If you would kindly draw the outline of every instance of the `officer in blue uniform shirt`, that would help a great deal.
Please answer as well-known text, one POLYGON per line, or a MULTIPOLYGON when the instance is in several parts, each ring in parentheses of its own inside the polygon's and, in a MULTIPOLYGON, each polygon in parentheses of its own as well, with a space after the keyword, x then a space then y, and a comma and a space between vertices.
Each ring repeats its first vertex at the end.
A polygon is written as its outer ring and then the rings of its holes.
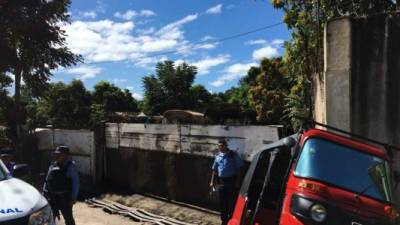
POLYGON ((210 187, 214 189, 217 187, 219 196, 221 217, 222 225, 226 225, 232 214, 236 197, 237 191, 240 185, 241 177, 241 170, 244 164, 240 158, 237 153, 229 149, 225 140, 220 140, 218 143, 219 152, 215 157, 214 162, 212 166, 212 174, 211 178, 210 187))
POLYGON ((75 225, 72 209, 74 204, 76 203, 79 192, 79 174, 76 166, 74 161, 69 158, 69 154, 70 150, 67 146, 58 146, 54 152, 54 160, 51 164, 48 171, 43 190, 53 210, 54 216, 59 218, 59 211, 62 214, 66 225, 75 225))

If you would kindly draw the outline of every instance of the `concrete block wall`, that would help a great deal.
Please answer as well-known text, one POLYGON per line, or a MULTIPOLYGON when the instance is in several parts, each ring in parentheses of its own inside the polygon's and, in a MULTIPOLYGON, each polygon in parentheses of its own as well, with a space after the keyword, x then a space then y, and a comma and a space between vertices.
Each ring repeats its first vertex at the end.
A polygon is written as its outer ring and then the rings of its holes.
MULTIPOLYGON (((381 14, 359 19, 343 18, 331 21, 327 25, 325 31, 325 63, 324 80, 325 88, 324 93, 326 100, 317 102, 316 118, 326 118, 327 124, 376 140, 393 145, 400 146, 400 76, 400 14, 394 15, 381 14)), ((400 153, 395 151, 392 165, 395 170, 400 171, 400 153)), ((400 204, 400 188, 396 193, 396 202, 400 204)))

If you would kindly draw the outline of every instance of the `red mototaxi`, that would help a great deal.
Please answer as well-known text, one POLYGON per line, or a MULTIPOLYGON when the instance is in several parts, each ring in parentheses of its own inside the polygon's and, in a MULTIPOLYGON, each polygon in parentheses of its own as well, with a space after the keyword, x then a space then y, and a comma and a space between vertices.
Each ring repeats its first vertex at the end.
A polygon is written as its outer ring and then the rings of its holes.
POLYGON ((394 206, 392 193, 393 187, 389 156, 385 150, 333 133, 313 128, 307 130, 300 134, 291 136, 269 145, 254 157, 245 177, 229 225, 245 225, 249 224, 272 225, 312 225, 316 224, 327 225, 389 225, 396 224, 398 214, 394 206))

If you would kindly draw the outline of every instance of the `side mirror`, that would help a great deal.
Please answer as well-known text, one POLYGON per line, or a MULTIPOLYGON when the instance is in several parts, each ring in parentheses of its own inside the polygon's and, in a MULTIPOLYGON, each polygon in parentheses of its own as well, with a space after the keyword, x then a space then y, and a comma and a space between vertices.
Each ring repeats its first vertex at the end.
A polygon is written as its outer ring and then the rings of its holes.
POLYGON ((290 148, 296 145, 296 140, 292 137, 290 136, 283 139, 283 141, 284 145, 289 148, 290 148))
POLYGON ((26 164, 16 164, 15 166, 14 164, 13 170, 14 170, 13 172, 13 176, 17 178, 21 178, 22 179, 27 177, 30 173, 29 166, 26 164))

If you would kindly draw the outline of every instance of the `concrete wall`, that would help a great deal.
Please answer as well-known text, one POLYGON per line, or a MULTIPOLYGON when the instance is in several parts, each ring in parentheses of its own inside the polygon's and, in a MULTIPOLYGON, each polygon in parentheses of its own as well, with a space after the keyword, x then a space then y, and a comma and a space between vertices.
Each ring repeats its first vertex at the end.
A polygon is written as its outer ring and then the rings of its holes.
POLYGON ((314 117, 315 121, 325 124, 326 124, 326 108, 325 83, 324 78, 319 75, 320 74, 315 74, 315 76, 313 76, 313 86, 314 106, 314 117))
POLYGON ((159 124, 125 124, 107 123, 105 128, 106 136, 106 147, 110 149, 126 148, 139 149, 153 151, 158 150, 173 153, 184 153, 202 156, 213 157, 216 152, 217 143, 220 138, 226 138, 228 144, 231 149, 239 153, 243 159, 249 160, 252 155, 259 150, 267 143, 271 143, 279 138, 279 131, 277 126, 224 126, 216 125, 212 126, 200 125, 159 124))
POLYGON ((218 140, 223 137, 227 139, 230 148, 238 152, 244 159, 248 159, 266 144, 279 139, 278 127, 268 126, 212 126, 163 124, 106 124, 106 163, 105 167, 107 183, 112 186, 119 186, 128 190, 159 195, 172 199, 207 207, 216 207, 216 201, 209 198, 209 185, 213 157, 216 152, 218 140))
POLYGON ((350 101, 350 95, 351 59, 352 55, 351 48, 351 40, 352 36, 351 21, 347 19, 336 20, 329 23, 325 30, 325 40, 324 45, 325 49, 324 53, 325 61, 324 67, 325 83, 326 111, 324 116, 329 124, 330 125, 349 131, 351 130, 350 126, 351 122, 350 116, 351 112, 350 101), (331 99, 335 99, 335 101, 331 101, 331 99))
POLYGON ((48 165, 51 156, 51 152, 59 145, 66 145, 70 147, 71 158, 75 161, 81 175, 91 177, 94 181, 96 177, 96 161, 94 139, 94 132, 87 130, 72 130, 50 129, 38 129, 34 132, 37 138, 38 149, 41 155, 42 160, 48 162, 43 164, 48 165))
MULTIPOLYGON (((326 113, 326 123, 388 144, 400 146, 400 76, 400 16, 383 14, 364 18, 354 19, 344 18, 332 21, 327 25, 325 35, 325 88, 326 104, 318 107, 320 109, 326 107, 326 111, 320 110, 318 117, 326 113)), ((394 170, 400 171, 400 153, 395 150, 393 165, 394 170)), ((400 189, 396 193, 397 203, 400 203, 400 189)))

